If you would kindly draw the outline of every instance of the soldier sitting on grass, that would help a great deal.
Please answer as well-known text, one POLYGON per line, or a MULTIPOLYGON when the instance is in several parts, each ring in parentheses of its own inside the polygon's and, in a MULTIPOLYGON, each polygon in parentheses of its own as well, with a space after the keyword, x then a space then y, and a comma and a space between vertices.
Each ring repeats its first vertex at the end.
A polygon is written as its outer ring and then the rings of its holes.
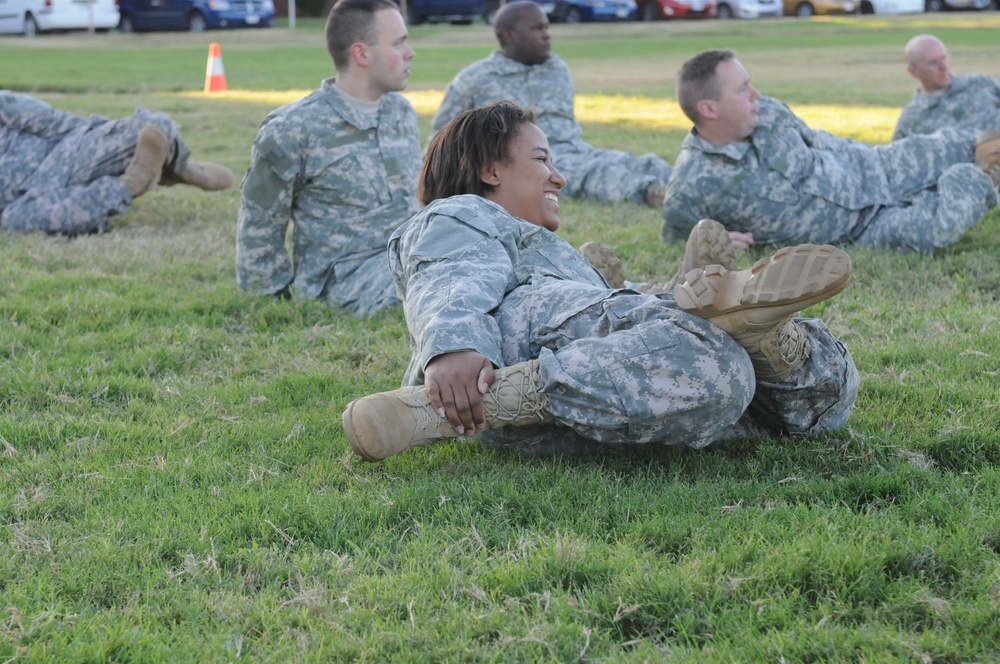
POLYGON ((752 233, 756 245, 783 245, 804 242, 840 243, 855 242, 869 246, 927 253, 952 245, 997 204, 1000 181, 1000 137, 986 135, 978 139, 973 131, 948 128, 874 147, 809 128, 780 101, 760 95, 750 82, 750 76, 730 50, 705 51, 684 63, 678 77, 678 102, 695 126, 685 140, 667 188, 663 214, 662 237, 668 241, 682 239, 701 218, 715 218, 731 231, 752 233))
POLYGON ((538 125, 548 136, 556 163, 569 179, 564 195, 603 203, 632 202, 658 208, 662 205, 665 184, 671 172, 669 164, 660 156, 653 154, 638 156, 622 151, 595 148, 584 141, 582 130, 574 115, 574 86, 569 68, 560 57, 551 53, 548 17, 534 1, 522 0, 504 4, 496 14, 494 29, 501 49, 484 59, 474 62, 458 73, 446 89, 444 99, 432 122, 432 131, 438 131, 461 112, 501 100, 512 100, 536 113, 538 125))
POLYGON ((126 213, 134 198, 151 191, 157 184, 189 184, 210 191, 226 189, 233 184, 233 173, 222 165, 190 160, 190 150, 180 137, 179 127, 164 114, 138 107, 132 117, 114 120, 95 115, 85 118, 53 108, 48 104, 31 96, 0 90, 0 229, 19 232, 36 231, 72 235, 105 231, 111 216, 126 213))
POLYGON ((236 256, 238 288, 253 294, 319 299, 362 316, 399 302, 385 260, 385 247, 392 232, 418 209, 415 193, 420 164, 420 144, 417 117, 412 105, 397 92, 406 87, 414 54, 399 7, 391 0, 340 0, 330 13, 325 30, 327 46, 338 73, 309 96, 271 112, 264 121, 253 144, 250 164, 244 179, 238 219, 236 256), (293 225, 292 256, 286 251, 285 239, 289 224, 293 225))
POLYGON ((978 131, 1000 130, 1000 81, 984 74, 951 75, 949 64, 949 55, 942 41, 931 35, 918 35, 909 41, 905 48, 908 74, 920 81, 921 87, 917 89, 913 99, 902 111, 893 135, 893 141, 914 134, 929 134, 943 127, 953 127, 978 131))
POLYGON ((631 444, 663 444, 698 448, 761 427, 768 431, 815 434, 843 427, 853 407, 860 378, 848 351, 819 320, 792 319, 795 312, 833 296, 848 284, 852 262, 839 248, 809 245, 787 248, 741 272, 716 265, 692 269, 673 291, 655 294, 610 288, 588 261, 555 233, 559 226, 559 198, 566 181, 553 165, 549 143, 529 112, 508 101, 462 113, 434 136, 425 159, 418 192, 426 207, 394 233, 387 252, 412 339, 413 353, 400 390, 363 397, 349 404, 342 418, 352 449, 365 460, 378 461, 412 447, 469 434, 484 444, 508 446, 532 453, 571 453, 631 444))

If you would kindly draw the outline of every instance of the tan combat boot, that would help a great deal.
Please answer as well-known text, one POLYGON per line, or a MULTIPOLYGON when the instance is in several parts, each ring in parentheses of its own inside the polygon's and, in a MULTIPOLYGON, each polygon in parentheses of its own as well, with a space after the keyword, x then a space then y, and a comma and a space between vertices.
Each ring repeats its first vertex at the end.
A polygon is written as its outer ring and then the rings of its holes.
POLYGON ((705 318, 725 331, 749 353, 758 380, 772 382, 785 380, 809 358, 811 348, 805 333, 790 317, 797 312, 832 296, 844 289, 850 280, 852 263, 845 252, 832 246, 806 244, 781 249, 772 256, 761 260, 748 270, 730 271, 720 266, 711 266, 689 272, 684 283, 677 286, 674 292, 678 307, 687 312, 705 318))
MULTIPOLYGON (((352 448, 356 454, 366 461, 379 461, 413 447, 455 438, 460 435, 447 420, 435 411, 422 385, 363 397, 350 403, 342 416, 344 429, 352 448)), ((487 427, 492 428, 513 425, 541 424, 552 423, 553 417, 547 410, 548 399, 539 390, 538 359, 496 370, 496 379, 483 398, 487 427)))
MULTIPOLYGON (((697 223, 689 235, 681 265, 677 273, 667 282, 654 281, 644 282, 635 288, 641 293, 656 294, 671 291, 676 284, 683 281, 686 274, 693 269, 715 264, 731 269, 735 266, 738 249, 733 245, 726 229, 718 222, 707 218, 697 223)), ((610 246, 602 242, 592 241, 581 246, 579 251, 602 275, 612 288, 625 288, 625 283, 623 263, 610 246)))
POLYGON ((652 183, 646 187, 644 194, 644 201, 647 206, 657 209, 662 209, 664 205, 667 188, 665 184, 657 183, 652 183))
POLYGON ((585 257, 588 261, 605 279, 612 288, 618 289, 625 288, 623 263, 617 255, 613 248, 605 243, 597 241, 593 241, 583 244, 579 249, 579 253, 585 257))
POLYGON ((228 189, 234 183, 234 175, 231 170, 219 164, 189 160, 186 169, 178 176, 164 174, 159 182, 167 187, 177 184, 186 184, 198 187, 207 191, 218 191, 228 189))
POLYGON ((993 169, 1000 168, 1000 131, 987 131, 979 135, 975 142, 975 163, 986 172, 990 174, 993 169))
POLYGON ((689 234, 682 263, 677 273, 667 282, 651 281, 643 284, 637 288, 640 292, 652 294, 664 293, 673 290, 678 283, 683 283, 686 274, 694 269, 711 265, 720 265, 730 271, 735 267, 738 250, 732 242, 728 232, 722 224, 710 219, 703 219, 697 223, 689 234))
POLYGON ((119 178, 127 188, 133 198, 149 192, 155 187, 160 177, 163 166, 168 154, 169 146, 166 138, 162 131, 152 125, 146 125, 140 130, 133 157, 123 173, 119 178))
POLYGON ((975 143, 975 162, 991 179, 995 190, 1000 194, 1000 131, 987 131, 978 136, 975 143))

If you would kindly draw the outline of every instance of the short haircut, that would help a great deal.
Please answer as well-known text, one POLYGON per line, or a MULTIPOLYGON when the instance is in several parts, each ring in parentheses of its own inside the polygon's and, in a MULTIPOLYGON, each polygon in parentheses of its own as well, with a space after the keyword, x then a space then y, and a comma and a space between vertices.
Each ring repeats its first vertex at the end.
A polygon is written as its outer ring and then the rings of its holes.
POLYGON ((327 48, 337 70, 345 69, 350 61, 350 46, 358 41, 368 45, 374 45, 377 39, 375 14, 379 11, 385 9, 399 10, 399 6, 392 0, 338 0, 328 16, 325 27, 325 33, 327 48))
POLYGON ((724 50, 710 50, 700 53, 685 61, 679 70, 677 84, 677 98, 682 110, 691 121, 697 124, 701 118, 696 105, 701 101, 707 99, 717 100, 720 93, 716 70, 719 65, 723 62, 735 59, 735 53, 729 49, 724 50))
POLYGON ((501 101, 485 106, 465 111, 445 125, 431 140, 423 163, 418 186, 418 198, 424 206, 435 200, 463 194, 485 195, 495 188, 481 180, 481 175, 486 168, 495 163, 508 163, 511 158, 511 146, 525 124, 534 123, 534 113, 510 101, 501 101))
POLYGON ((544 13, 539 5, 532 0, 510 0, 500 6, 494 17, 494 30, 497 40, 502 48, 505 44, 503 34, 514 30, 519 21, 521 16, 529 7, 533 7, 539 12, 544 13))

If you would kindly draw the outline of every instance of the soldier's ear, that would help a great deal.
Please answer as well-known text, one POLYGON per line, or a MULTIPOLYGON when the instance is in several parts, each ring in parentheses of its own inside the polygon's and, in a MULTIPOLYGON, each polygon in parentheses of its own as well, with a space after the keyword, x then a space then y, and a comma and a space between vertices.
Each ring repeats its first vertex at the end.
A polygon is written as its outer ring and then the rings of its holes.
POLYGON ((480 178, 482 182, 491 186, 495 187, 501 184, 501 179, 494 163, 492 163, 482 168, 480 174, 480 178))
POLYGON ((715 101, 710 99, 703 99, 696 104, 696 108, 700 117, 708 119, 718 119, 718 114, 715 101))
POLYGON ((349 53, 352 61, 362 66, 367 66, 369 62, 368 46, 362 42, 355 42, 350 46, 349 53))

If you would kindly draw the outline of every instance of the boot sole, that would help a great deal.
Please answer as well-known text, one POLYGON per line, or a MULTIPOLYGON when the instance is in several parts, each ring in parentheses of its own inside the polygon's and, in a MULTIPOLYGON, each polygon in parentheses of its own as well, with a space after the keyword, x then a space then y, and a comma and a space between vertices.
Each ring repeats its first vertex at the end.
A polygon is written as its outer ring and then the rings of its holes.
POLYGON ((687 281, 675 288, 675 299, 679 308, 707 319, 740 310, 769 307, 782 307, 794 312, 833 296, 843 290, 850 281, 851 263, 849 256, 841 250, 828 245, 806 245, 782 248, 772 256, 760 260, 750 270, 750 279, 726 278, 727 270, 719 265, 688 272, 687 281))
POLYGON ((357 401, 352 401, 347 407, 342 416, 343 427, 351 447, 355 454, 365 461, 370 462, 375 462, 381 460, 375 458, 368 453, 361 444, 355 431, 353 424, 353 409, 357 401))
POLYGON ((694 247, 693 255, 689 257, 685 255, 685 263, 692 264, 696 267, 715 264, 720 265, 730 270, 735 267, 737 250, 732 243, 728 232, 722 224, 710 219, 703 219, 696 225, 689 240, 689 245, 694 247))

